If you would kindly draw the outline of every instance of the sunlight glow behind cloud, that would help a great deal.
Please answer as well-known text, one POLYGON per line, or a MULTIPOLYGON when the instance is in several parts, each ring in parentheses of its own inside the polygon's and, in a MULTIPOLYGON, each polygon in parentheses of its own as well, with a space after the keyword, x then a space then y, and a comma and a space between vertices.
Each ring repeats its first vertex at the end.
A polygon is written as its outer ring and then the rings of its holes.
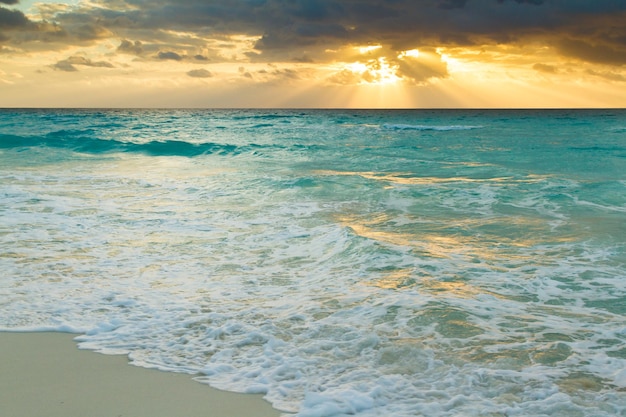
POLYGON ((14 4, 0 0, 0 106, 51 106, 334 107, 625 107, 626 98, 626 4, 609 0, 560 2, 553 0, 526 2, 509 0, 423 1, 398 0, 392 3, 369 0, 293 0, 198 0, 183 2, 171 0, 113 0, 22 2, 14 4))

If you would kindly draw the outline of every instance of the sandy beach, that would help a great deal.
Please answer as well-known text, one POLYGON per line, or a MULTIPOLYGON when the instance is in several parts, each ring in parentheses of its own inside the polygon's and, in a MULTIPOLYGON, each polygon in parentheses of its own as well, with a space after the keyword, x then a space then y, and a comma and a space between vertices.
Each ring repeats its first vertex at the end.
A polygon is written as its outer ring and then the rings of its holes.
POLYGON ((281 415, 258 395, 237 394, 216 390, 192 380, 190 375, 171 373, 131 366, 125 356, 105 355, 78 349, 73 339, 76 335, 57 333, 0 333, 0 414, 4 417, 65 417, 70 416, 109 417, 171 417, 175 416, 192 417, 275 417, 281 415))

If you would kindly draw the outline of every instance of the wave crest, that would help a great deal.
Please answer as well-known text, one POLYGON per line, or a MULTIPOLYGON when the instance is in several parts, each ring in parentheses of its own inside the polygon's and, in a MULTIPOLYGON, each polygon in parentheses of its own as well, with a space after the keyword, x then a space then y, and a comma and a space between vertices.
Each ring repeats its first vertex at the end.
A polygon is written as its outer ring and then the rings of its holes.
POLYGON ((141 153, 153 156, 182 156, 191 157, 209 154, 239 154, 245 150, 235 145, 209 142, 195 143, 177 140, 165 140, 161 141, 155 140, 143 143, 130 142, 90 137, 90 131, 64 131, 52 132, 44 136, 32 136, 0 135, 0 148, 8 149, 15 148, 47 147, 54 148, 62 148, 77 152, 97 154, 122 152, 133 153, 141 153))
POLYGON ((479 129, 483 126, 465 125, 423 125, 401 124, 385 124, 382 126, 384 129, 395 130, 407 130, 430 131, 445 131, 466 130, 470 130, 479 129))

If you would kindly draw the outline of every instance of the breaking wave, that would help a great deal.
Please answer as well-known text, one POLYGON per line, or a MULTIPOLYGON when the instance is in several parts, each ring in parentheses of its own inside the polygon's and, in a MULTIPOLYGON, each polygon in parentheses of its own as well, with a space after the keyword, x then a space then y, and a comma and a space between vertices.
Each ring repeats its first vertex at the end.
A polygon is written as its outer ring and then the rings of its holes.
POLYGON ((470 130, 479 129, 484 126, 462 125, 423 125, 401 124, 383 124, 383 129, 396 130, 407 130, 430 131, 445 131, 470 130))

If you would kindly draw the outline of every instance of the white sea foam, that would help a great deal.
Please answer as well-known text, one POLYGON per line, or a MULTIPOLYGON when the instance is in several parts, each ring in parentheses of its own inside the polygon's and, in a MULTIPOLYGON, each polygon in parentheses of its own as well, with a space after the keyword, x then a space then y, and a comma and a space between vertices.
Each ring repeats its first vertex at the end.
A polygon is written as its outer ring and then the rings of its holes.
MULTIPOLYGON (((277 408, 303 416, 411 416, 556 415, 611 416, 626 413, 624 344, 626 340, 624 260, 624 243, 619 233, 622 211, 610 209, 619 204, 624 182, 599 180, 607 192, 598 197, 593 177, 556 178, 540 166, 528 175, 529 167, 487 152, 487 157, 460 140, 461 151, 407 147, 398 153, 346 146, 336 145, 291 153, 284 147, 262 157, 253 153, 196 156, 131 154, 77 155, 39 164, 30 151, 0 153, 0 268, 1 330, 76 332, 81 346, 107 353, 126 353, 135 365, 200 375, 197 380, 228 390, 264 394, 277 408), (412 162, 426 158, 428 172, 411 171, 412 162), (21 154, 35 159, 20 161, 21 154)), ((310 133, 291 130, 279 142, 310 133)), ((332 135, 334 126, 326 120, 325 134, 332 135)), ((366 141, 378 143, 376 132, 366 141)))

